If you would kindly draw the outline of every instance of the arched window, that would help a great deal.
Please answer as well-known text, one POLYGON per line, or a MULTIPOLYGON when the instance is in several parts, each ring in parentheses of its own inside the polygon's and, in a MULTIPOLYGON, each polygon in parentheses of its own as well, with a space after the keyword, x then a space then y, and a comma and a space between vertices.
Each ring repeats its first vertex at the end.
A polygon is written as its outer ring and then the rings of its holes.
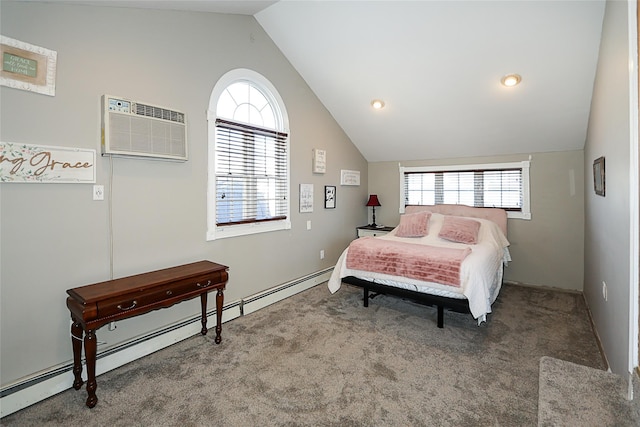
POLYGON ((289 185, 289 150, 288 121, 283 102, 270 82, 258 73, 243 68, 226 73, 215 86, 210 99, 208 115, 209 133, 208 240, 290 228, 289 185))

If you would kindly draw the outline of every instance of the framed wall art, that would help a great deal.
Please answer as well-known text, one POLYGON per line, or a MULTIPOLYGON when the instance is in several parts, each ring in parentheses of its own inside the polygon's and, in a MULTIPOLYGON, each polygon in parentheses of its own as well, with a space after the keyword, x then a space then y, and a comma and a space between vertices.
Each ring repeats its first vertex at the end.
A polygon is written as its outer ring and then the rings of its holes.
POLYGON ((43 94, 55 97, 55 80, 56 74, 57 52, 46 48, 33 45, 0 35, 0 53, 2 57, 2 65, 0 71, 0 85, 43 94))
POLYGON ((334 209, 336 206, 336 186, 325 186, 325 198, 324 205, 325 209, 334 209))
POLYGON ((313 184, 300 184, 299 207, 300 213, 308 213, 313 212, 313 184))
POLYGON ((326 173, 326 150, 320 149, 313 149, 312 153, 313 173, 326 173))
POLYGON ((593 166, 594 188, 596 195, 605 196, 605 188, 606 190, 605 181, 605 157, 600 157, 594 161, 593 166))
POLYGON ((348 170, 341 170, 341 185, 348 186, 360 186, 360 171, 348 170))
POLYGON ((0 183, 96 183, 96 150, 76 148, 38 145, 0 141, 0 183))

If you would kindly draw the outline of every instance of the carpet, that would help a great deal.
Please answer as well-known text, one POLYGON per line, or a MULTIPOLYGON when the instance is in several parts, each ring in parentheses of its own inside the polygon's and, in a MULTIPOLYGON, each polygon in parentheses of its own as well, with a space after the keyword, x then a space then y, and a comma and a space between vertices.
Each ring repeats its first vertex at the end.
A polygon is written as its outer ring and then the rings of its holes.
POLYGON ((221 345, 212 344, 213 334, 197 335, 98 377, 98 405, 92 409, 85 408, 86 390, 68 390, 0 420, 3 426, 63 425, 68 426, 382 426, 536 426, 538 417, 538 383, 541 357, 549 356, 600 369, 604 367, 581 295, 505 284, 486 323, 478 327, 471 315, 445 311, 445 329, 436 327, 436 309, 382 294, 371 300, 368 308, 363 307, 361 289, 345 285, 334 295, 322 284, 280 302, 224 324, 221 345))
POLYGON ((538 426, 596 426, 600 427, 615 426, 640 426, 640 417, 638 413, 639 399, 636 395, 635 403, 627 400, 628 385, 626 380, 618 375, 609 372, 548 357, 543 357, 540 362, 539 399, 538 426))

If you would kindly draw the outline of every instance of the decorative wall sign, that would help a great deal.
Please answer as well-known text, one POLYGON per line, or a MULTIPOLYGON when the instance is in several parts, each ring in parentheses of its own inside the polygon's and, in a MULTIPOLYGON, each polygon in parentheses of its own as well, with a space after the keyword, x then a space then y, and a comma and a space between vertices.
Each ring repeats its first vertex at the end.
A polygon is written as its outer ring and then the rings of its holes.
POLYGON ((313 184, 300 184, 300 205, 299 210, 300 208, 300 213, 304 213, 313 212, 313 184))
POLYGON ((336 206, 336 187, 334 186, 325 186, 325 196, 324 207, 327 209, 334 209, 336 206))
POLYGON ((96 150, 75 148, 44 146, 6 142, 0 142, 0 182, 6 183, 10 182, 19 183, 96 183, 96 150))
POLYGON ((360 186, 360 171, 346 170, 341 170, 341 185, 350 186, 360 186))
POLYGON ((55 97, 55 81, 57 57, 57 52, 0 35, 0 53, 2 57, 2 65, 0 69, 0 85, 39 93, 55 97))
POLYGON ((605 191, 606 187, 605 184, 605 157, 600 157, 594 161, 593 167, 594 181, 594 190, 597 195, 605 196, 605 191))
POLYGON ((326 173, 326 150, 320 149, 313 149, 313 173, 326 173))

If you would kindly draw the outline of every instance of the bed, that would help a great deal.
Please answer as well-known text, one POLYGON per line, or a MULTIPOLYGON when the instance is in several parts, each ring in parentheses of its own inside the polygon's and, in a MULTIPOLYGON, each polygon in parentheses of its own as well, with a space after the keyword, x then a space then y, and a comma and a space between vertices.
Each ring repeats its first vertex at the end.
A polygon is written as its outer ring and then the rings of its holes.
POLYGON ((407 206, 398 226, 386 235, 375 237, 365 237, 354 240, 341 255, 328 282, 328 287, 331 293, 337 292, 343 283, 362 287, 364 291, 364 306, 368 307, 370 295, 386 294, 407 298, 423 304, 437 307, 437 326, 442 329, 444 322, 444 309, 470 313, 479 325, 486 320, 491 308, 501 289, 504 268, 511 259, 508 247, 506 210, 493 208, 477 208, 460 205, 431 205, 427 206, 407 206))

